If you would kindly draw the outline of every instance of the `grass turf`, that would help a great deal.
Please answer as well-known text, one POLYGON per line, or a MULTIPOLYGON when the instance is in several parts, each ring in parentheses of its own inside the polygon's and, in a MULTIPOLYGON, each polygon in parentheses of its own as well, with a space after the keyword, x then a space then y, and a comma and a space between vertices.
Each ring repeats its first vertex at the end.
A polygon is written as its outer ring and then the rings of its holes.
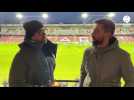
MULTIPOLYGON (((56 61, 56 65, 55 74, 54 72, 55 79, 62 80, 70 80, 79 79, 80 73, 80 66, 82 61, 83 55, 85 49, 91 45, 87 44, 79 44, 71 43, 67 44, 63 43, 59 43, 58 46, 57 56, 56 61)), ((15 43, 0 43, 0 86, 2 86, 3 82, 8 80, 8 77, 11 64, 13 59, 15 55, 19 49, 18 45, 15 43)), ((120 42, 120 47, 129 52, 131 56, 133 64, 134 62, 134 43, 130 42, 131 43, 126 42, 122 42, 121 44, 120 42)), ((124 84, 123 80, 122 79, 122 84, 124 84)))

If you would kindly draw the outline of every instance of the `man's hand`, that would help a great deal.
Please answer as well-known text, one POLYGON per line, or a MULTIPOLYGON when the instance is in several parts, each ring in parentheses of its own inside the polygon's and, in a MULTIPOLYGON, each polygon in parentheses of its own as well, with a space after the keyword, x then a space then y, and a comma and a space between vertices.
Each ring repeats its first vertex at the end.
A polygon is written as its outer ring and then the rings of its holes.
POLYGON ((50 86, 51 87, 61 87, 61 84, 58 82, 52 82, 50 86))

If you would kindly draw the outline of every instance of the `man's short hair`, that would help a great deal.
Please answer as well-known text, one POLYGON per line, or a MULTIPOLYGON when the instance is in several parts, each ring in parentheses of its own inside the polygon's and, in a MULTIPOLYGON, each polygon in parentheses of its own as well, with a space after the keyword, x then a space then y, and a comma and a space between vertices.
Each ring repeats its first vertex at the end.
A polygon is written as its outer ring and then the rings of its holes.
POLYGON ((113 21, 106 19, 99 19, 101 20, 96 20, 95 23, 98 24, 99 24, 103 25, 104 29, 105 32, 109 32, 113 34, 114 34, 115 30, 115 25, 113 21))

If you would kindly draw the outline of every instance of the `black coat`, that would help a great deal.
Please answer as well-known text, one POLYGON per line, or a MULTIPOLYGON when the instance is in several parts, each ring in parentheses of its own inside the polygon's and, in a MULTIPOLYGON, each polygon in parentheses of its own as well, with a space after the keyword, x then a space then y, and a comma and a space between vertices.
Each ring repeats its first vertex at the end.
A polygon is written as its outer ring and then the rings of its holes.
POLYGON ((51 56, 52 57, 54 53, 55 58, 56 58, 57 50, 58 45, 54 43, 53 43, 49 40, 46 41, 48 42, 44 44, 43 49, 42 49, 46 57, 47 56, 51 56))
POLYGON ((42 50, 44 54, 46 57, 49 67, 51 79, 51 81, 54 81, 54 72, 56 64, 56 60, 55 62, 57 51, 57 44, 53 43, 49 40, 47 40, 47 43, 43 45, 43 46, 42 50))
POLYGON ((50 71, 49 66, 47 60, 42 51, 43 44, 35 43, 30 41, 26 41, 20 45, 20 50, 16 55, 14 59, 10 70, 9 79, 9 86, 12 87, 23 87, 40 86, 49 86, 49 83, 51 83, 50 71))

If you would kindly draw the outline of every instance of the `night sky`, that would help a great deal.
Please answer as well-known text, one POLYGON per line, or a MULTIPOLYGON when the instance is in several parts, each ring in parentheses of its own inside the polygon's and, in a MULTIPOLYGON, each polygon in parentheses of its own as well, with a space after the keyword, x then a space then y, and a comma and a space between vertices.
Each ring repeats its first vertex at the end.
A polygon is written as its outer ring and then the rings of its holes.
MULTIPOLYGON (((79 24, 83 23, 83 19, 81 17, 81 12, 47 12, 49 16, 48 20, 47 18, 47 23, 50 24, 57 24, 61 23, 68 24, 79 24)), ((20 23, 20 19, 19 21, 16 17, 15 18, 16 12, 0 12, 0 24, 7 23, 11 24, 14 23, 20 23)), ((24 16, 23 20, 21 20, 22 23, 26 21, 33 20, 38 20, 42 22, 44 22, 44 20, 41 16, 41 12, 22 12, 22 13, 25 17, 24 16)), ((86 23, 92 23, 96 20, 102 18, 103 18, 110 12, 86 12, 89 13, 89 16, 87 20, 86 19, 86 23)), ((133 24, 134 20, 134 12, 116 12, 115 11, 116 15, 113 19, 113 21, 114 21, 118 23, 124 22, 122 21, 123 17, 123 16, 128 15, 131 17, 131 21, 133 24)))

